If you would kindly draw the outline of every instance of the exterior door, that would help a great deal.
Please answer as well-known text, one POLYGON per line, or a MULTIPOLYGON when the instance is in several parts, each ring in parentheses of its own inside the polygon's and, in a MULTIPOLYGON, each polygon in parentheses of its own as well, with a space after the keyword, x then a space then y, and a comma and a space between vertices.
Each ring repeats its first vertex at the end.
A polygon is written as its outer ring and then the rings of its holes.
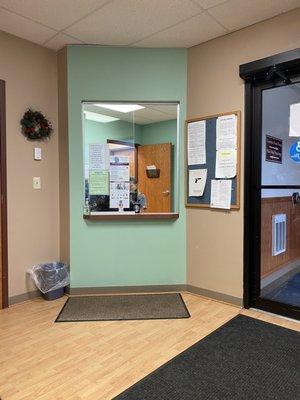
POLYGON ((166 143, 162 144, 148 145, 138 146, 138 190, 146 196, 147 206, 146 212, 151 213, 167 213, 171 212, 171 151, 172 147, 171 143, 166 143), (157 168, 158 176, 152 178, 147 175, 147 167, 154 166, 157 168))
POLYGON ((246 82, 245 149, 245 202, 244 269, 244 301, 246 307, 253 307, 299 319, 300 315, 300 50, 295 50, 240 66, 240 74, 246 82))
POLYGON ((300 83, 296 82, 284 85, 269 85, 262 90, 261 97, 261 182, 257 189, 260 193, 261 224, 260 275, 259 296, 260 300, 281 304, 294 310, 300 309, 300 192, 300 83))
POLYGON ((7 228, 6 183, 6 128, 5 117, 6 113, 5 108, 5 82, 0 79, 0 308, 4 308, 8 306, 8 281, 7 258, 7 228))

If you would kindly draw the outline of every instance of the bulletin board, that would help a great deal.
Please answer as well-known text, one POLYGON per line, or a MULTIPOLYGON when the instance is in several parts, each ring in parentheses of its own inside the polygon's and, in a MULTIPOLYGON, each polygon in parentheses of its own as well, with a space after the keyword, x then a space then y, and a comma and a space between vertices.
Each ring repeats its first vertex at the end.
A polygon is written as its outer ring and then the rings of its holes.
POLYGON ((186 178, 185 182, 186 192, 186 207, 210 208, 216 211, 216 208, 211 208, 211 184, 212 180, 220 180, 215 176, 216 162, 217 140, 217 121, 219 117, 234 115, 236 116, 236 175, 231 178, 231 200, 230 209, 237 210, 240 208, 240 179, 241 139, 241 111, 232 111, 209 116, 192 119, 186 121, 185 146, 185 172, 186 178), (188 138, 189 124, 197 121, 205 121, 206 128, 205 135, 206 163, 204 164, 189 165, 188 160, 188 138), (189 171, 194 169, 207 169, 207 175, 206 184, 202 196, 190 196, 189 187, 189 171))

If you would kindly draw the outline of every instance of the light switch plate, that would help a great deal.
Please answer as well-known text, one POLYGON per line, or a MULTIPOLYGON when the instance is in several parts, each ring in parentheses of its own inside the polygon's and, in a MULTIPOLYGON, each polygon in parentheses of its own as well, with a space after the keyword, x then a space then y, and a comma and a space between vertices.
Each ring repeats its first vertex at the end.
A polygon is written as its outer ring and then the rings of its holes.
POLYGON ((38 161, 42 159, 42 149, 37 147, 35 147, 34 150, 34 160, 38 160, 38 161))
POLYGON ((41 178, 39 177, 33 177, 33 188, 36 189, 41 189, 41 178))

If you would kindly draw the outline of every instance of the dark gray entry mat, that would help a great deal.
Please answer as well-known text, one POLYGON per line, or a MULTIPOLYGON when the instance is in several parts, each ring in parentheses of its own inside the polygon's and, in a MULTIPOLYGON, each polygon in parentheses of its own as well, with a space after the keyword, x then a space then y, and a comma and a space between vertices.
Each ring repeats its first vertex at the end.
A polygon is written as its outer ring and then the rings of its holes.
POLYGON ((294 400, 299 399, 299 387, 297 390, 297 382, 299 385, 299 358, 300 334, 294 331, 244 316, 237 316, 205 338, 195 344, 116 397, 115 400, 271 400, 294 400))
POLYGON ((101 321, 126 320, 168 319, 190 318, 190 315, 180 293, 167 293, 165 294, 148 294, 126 295, 115 295, 85 296, 69 297, 57 318, 55 322, 101 321))

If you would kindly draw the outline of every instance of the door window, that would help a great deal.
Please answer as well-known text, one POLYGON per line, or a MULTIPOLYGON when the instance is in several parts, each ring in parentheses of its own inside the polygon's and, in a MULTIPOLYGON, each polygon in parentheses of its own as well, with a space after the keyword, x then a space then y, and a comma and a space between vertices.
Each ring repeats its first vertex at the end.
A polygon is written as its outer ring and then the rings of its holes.
POLYGON ((263 90, 262 94, 261 177, 261 236, 260 297, 266 299, 298 307, 300 306, 300 83, 292 84, 263 90))

